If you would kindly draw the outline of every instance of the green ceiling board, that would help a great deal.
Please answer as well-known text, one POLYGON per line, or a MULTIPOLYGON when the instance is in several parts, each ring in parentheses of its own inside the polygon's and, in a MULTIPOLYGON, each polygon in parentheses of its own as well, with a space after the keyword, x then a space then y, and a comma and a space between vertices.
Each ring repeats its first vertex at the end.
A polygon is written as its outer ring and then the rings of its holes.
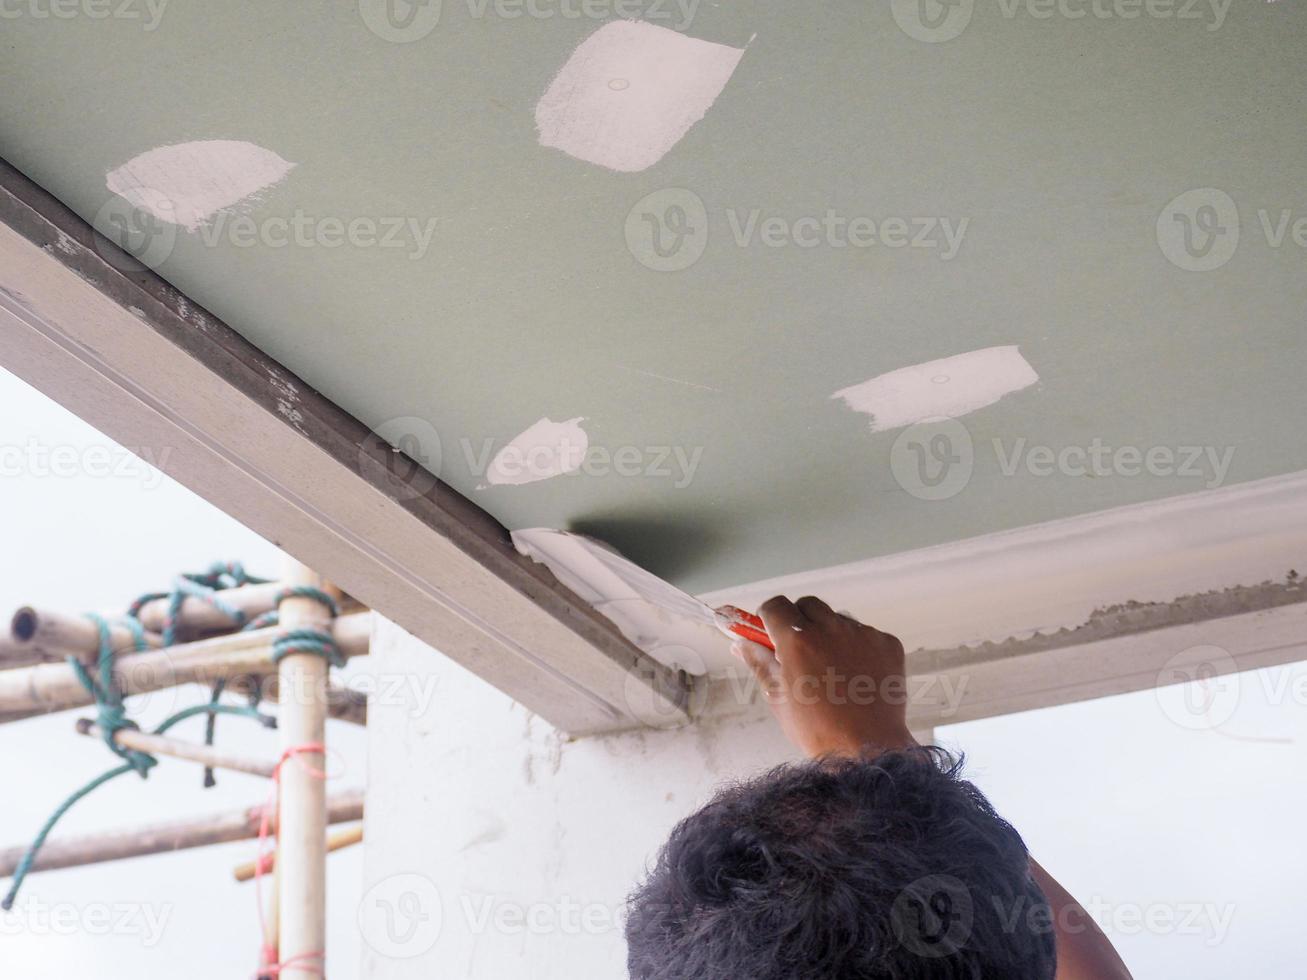
POLYGON ((286 179, 238 210, 258 221, 280 216, 436 219, 430 250, 216 244, 182 231, 158 271, 369 426, 404 416, 428 420, 441 436, 440 476, 509 525, 595 530, 650 567, 698 591, 1202 489, 1214 476, 1005 476, 991 443, 1052 446, 1234 447, 1227 485, 1307 468, 1300 395, 1307 370, 1307 247, 1268 244, 1257 211, 1307 216, 1305 121, 1307 14, 1296 4, 1239 3, 1215 31, 1208 20, 1036 17, 983 1, 955 41, 923 44, 898 28, 887 3, 736 3, 700 6, 687 34, 748 50, 712 109, 660 162, 640 173, 616 173, 537 145, 534 105, 596 20, 479 17, 447 0, 439 26, 419 42, 392 44, 370 32, 351 3, 318 7, 172 0, 153 32, 124 19, 0 17, 0 154, 90 219, 109 199, 105 174, 150 148, 201 139, 247 140, 297 164, 286 179), (948 500, 921 500, 904 490, 889 466, 897 430, 878 432, 831 393, 890 370, 986 347, 1017 344, 1041 382, 963 418, 977 451, 972 479, 948 500), (687 487, 673 475, 572 474, 522 486, 480 488, 463 449, 500 445, 545 415, 558 422, 583 415, 592 448, 640 447, 645 467, 667 446, 702 455, 687 487), (730 211, 742 215, 968 218, 961 251, 948 262, 932 249, 737 246, 730 211), (1158 248, 1157 215, 1183 190, 1216 186, 1237 202, 1242 238, 1231 260, 1209 273, 1179 269, 1158 248), (628 212, 648 193, 690 188, 710 215, 707 252, 687 270, 658 273, 635 260, 623 234, 628 212))

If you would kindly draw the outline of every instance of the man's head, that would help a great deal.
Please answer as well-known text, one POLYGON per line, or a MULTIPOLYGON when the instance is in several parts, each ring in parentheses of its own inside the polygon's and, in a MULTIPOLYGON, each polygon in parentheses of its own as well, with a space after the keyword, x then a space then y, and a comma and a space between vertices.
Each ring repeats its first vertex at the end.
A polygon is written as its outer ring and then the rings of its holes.
POLYGON ((867 759, 829 758, 781 767, 757 779, 727 788, 675 828, 647 879, 630 898, 626 931, 632 980, 935 980, 1051 980, 1055 971, 1054 941, 1046 899, 1030 876, 1028 853, 1018 833, 997 815, 977 789, 957 776, 961 765, 939 749, 913 749, 867 759))

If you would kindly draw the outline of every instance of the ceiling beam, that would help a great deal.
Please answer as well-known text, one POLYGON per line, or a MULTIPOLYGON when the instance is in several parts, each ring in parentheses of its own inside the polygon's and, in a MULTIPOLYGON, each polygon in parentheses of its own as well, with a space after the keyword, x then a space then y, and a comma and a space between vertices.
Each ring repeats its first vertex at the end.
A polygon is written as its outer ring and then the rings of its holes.
MULTIPOLYGON (((939 726, 1186 683, 1213 680, 1249 670, 1279 666, 1307 659, 1307 588, 1295 583, 1265 583, 1133 609, 1105 611, 1077 630, 970 648, 916 651, 911 658, 913 702, 909 705, 909 722, 915 726, 939 726)), ((1199 717, 1181 719, 1202 725, 1199 717)))
MULTIPOLYGON (((1236 588, 1133 609, 1105 611, 1078 629, 968 648, 909 652, 907 690, 893 694, 907 697, 907 722, 915 733, 948 725, 1188 683, 1207 682, 1226 699, 1216 707, 1224 707, 1246 681, 1227 679, 1240 672, 1277 667, 1307 660, 1307 585, 1295 581, 1236 588)), ((752 676, 715 677, 705 695, 701 720, 729 724, 764 718, 768 711, 752 676)), ((1174 711, 1176 723, 1192 728, 1220 729, 1226 718, 1209 717, 1192 707, 1180 711, 1168 700, 1161 709, 1174 711)), ((1260 682, 1271 688, 1282 682, 1274 679, 1260 682)))
POLYGON ((607 621, 539 565, 515 553, 502 526, 177 290, 94 233, 87 223, 11 167, 0 161, 0 363, 125 447, 149 448, 160 469, 567 733, 584 734, 689 718, 689 682, 634 647, 607 621))
MULTIPOLYGON (((748 585, 704 598, 753 606, 772 594, 818 594, 835 606, 900 637, 908 648, 909 723, 917 730, 1282 665, 1307 659, 1307 479, 1307 473, 1296 473, 1207 491, 1184 494, 748 585)), ((752 689, 731 677, 715 680, 705 700, 707 718, 759 714, 752 689)))

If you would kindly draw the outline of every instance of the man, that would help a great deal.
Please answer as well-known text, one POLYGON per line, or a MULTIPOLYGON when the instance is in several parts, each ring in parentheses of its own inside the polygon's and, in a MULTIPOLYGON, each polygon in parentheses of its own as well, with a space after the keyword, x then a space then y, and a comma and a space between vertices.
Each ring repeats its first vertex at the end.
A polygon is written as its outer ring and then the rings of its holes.
POLYGON ((723 789, 707 805, 675 827, 649 875, 630 899, 626 931, 632 980, 963 980, 1130 980, 1125 965, 1082 907, 1031 859, 1019 834, 996 814, 978 789, 959 777, 960 765, 941 749, 919 747, 906 728, 904 648, 897 638, 834 612, 820 599, 776 597, 759 610, 777 652, 740 640, 733 650, 752 669, 784 733, 811 759, 723 789))

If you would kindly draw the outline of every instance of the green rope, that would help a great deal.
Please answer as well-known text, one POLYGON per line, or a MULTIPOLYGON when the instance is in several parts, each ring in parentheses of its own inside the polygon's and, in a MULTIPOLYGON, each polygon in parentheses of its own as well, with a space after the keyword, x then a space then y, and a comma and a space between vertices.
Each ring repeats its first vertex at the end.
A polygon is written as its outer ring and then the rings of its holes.
MULTIPOLYGON (((76 803, 99 787, 128 772, 137 771, 144 775, 157 763, 157 759, 145 753, 135 753, 149 760, 143 771, 132 761, 97 776, 64 800, 45 822, 19 862, 14 872, 11 887, 0 905, 0 910, 10 910, 25 879, 48 836, 58 822, 76 803)), ((173 714, 152 731, 160 736, 181 721, 200 713, 217 713, 256 718, 266 727, 275 727, 277 719, 263 714, 252 707, 203 704, 184 709, 173 714)))
MULTIPOLYGON (((171 646, 178 641, 181 611, 186 598, 196 598, 224 614, 236 627, 244 629, 248 623, 246 614, 228 603, 220 596, 220 590, 250 584, 261 584, 269 581, 248 575, 239 562, 228 563, 214 563, 204 573, 184 573, 175 579, 172 591, 166 594, 152 593, 138 598, 129 611, 129 615, 137 615, 144 604, 154 599, 164 598, 168 600, 162 640, 164 646, 171 646)), ((210 747, 214 744, 217 712, 208 716, 203 744, 210 747)), ((205 767, 203 775, 203 788, 211 788, 216 785, 216 778, 212 767, 205 767)), ((210 704, 218 704, 226 682, 219 680, 211 690, 210 704)))
MULTIPOLYGON (((345 667, 345 658, 331 633, 314 628, 301 628, 285 631, 273 641, 272 662, 279 663, 287 655, 306 653, 323 657, 332 666, 340 668, 345 667)), ((333 597, 318 589, 308 586, 292 586, 278 593, 277 604, 288 598, 304 598, 313 600, 324 606, 333 618, 339 614, 339 608, 333 597)), ((272 620, 264 625, 273 625, 279 621, 274 614, 272 620)))
POLYGON ((36 857, 51 830, 71 807, 84 797, 99 787, 118 777, 134 770, 134 766, 128 762, 95 778, 67 798, 51 815, 46 821, 16 867, 11 887, 0 905, 0 909, 7 911, 11 910, 18 892, 36 857))
MULTIPOLYGON (((209 747, 213 746, 216 732, 216 713, 209 713, 206 719, 204 739, 204 746, 209 747)), ((225 679, 220 678, 214 684, 211 690, 210 705, 218 705, 226 685, 225 679)), ((207 789, 217 784, 214 769, 210 766, 206 766, 203 775, 203 787, 207 789)))
MULTIPOLYGON (((76 803, 102 785, 133 770, 144 779, 158 762, 153 755, 119 745, 114 736, 123 729, 140 729, 127 715, 123 697, 114 674, 115 655, 110 624, 99 615, 87 614, 98 630, 99 646, 94 675, 75 657, 67 658, 73 672, 95 701, 98 727, 105 744, 125 763, 95 778, 65 799, 46 821, 16 867, 11 886, 0 906, 4 911, 11 909, 23 882, 52 829, 76 803)), ((225 614, 238 628, 249 629, 268 615, 247 623, 245 614, 222 599, 218 594, 222 589, 267 582, 248 575, 239 563, 215 563, 206 572, 178 576, 170 593, 149 593, 138 598, 120 622, 131 634, 135 651, 149 648, 139 614, 145 604, 156 599, 168 599, 162 643, 171 647, 177 640, 181 607, 187 598, 196 598, 225 614)), ((267 727, 276 727, 276 719, 259 711, 256 704, 236 707, 219 703, 222 683, 216 684, 208 703, 185 708, 167 717, 152 733, 161 735, 183 720, 201 714, 206 716, 206 744, 212 745, 216 716, 223 714, 252 718, 267 727)), ((292 652, 317 652, 336 664, 344 661, 330 635, 312 630, 296 630, 278 638, 282 656, 292 652)), ((291 595, 315 599, 336 613, 335 601, 325 593, 303 586, 282 591, 277 599, 291 595)), ((206 786, 213 785, 212 769, 206 769, 206 786)))
POLYGON ((266 715, 253 706, 200 704, 176 712, 153 730, 152 734, 161 735, 176 724, 191 717, 202 714, 219 714, 250 718, 258 721, 266 728, 277 728, 276 716, 266 715))
POLYGON ((324 606, 333 618, 339 615, 339 607, 334 598, 326 592, 310 586, 293 586, 281 590, 276 597, 277 606, 284 600, 290 598, 305 598, 313 600, 324 606))
POLYGON ((288 655, 306 653, 324 657, 331 666, 341 667, 345 666, 345 658, 331 634, 320 630, 304 628, 287 631, 276 638, 273 645, 272 657, 273 663, 278 663, 288 655))
MULTIPOLYGON (((291 653, 307 652, 325 656, 333 666, 344 667, 344 658, 330 635, 317 631, 304 630, 295 635, 289 634, 274 641, 272 662, 279 663, 281 658, 291 653)), ((278 625, 279 615, 276 606, 285 599, 294 597, 311 599, 325 606, 333 618, 339 614, 339 607, 333 597, 324 591, 308 586, 293 586, 279 591, 274 600, 274 608, 243 624, 242 630, 251 631, 278 625)), ((204 745, 213 745, 216 718, 211 715, 206 726, 204 745)), ((225 681, 219 680, 212 688, 211 703, 217 704, 225 686, 225 681)), ((204 787, 209 788, 216 784, 213 769, 206 767, 204 774, 204 787)), ((259 695, 256 691, 253 703, 258 704, 259 695)))
MULTIPOLYGON (((97 708, 97 723, 105 744, 128 764, 128 769, 135 771, 144 779, 157 760, 147 754, 118 745, 115 739, 117 732, 125 728, 137 729, 138 725, 126 718, 126 709, 113 672, 116 653, 113 648, 110 626, 104 618, 94 614, 87 615, 96 626, 99 636, 99 651, 97 660, 98 680, 91 675, 76 657, 68 656, 67 661, 80 682, 92 696, 97 708)), ((134 649, 140 651, 148 647, 138 618, 130 617, 123 621, 132 632, 134 649)))
POLYGON ((193 598, 203 602, 227 616, 238 628, 246 625, 246 615, 225 601, 219 594, 221 590, 249 584, 266 584, 269 580, 250 576, 239 562, 226 563, 214 563, 203 573, 185 573, 175 578, 172 590, 166 593, 148 593, 138 598, 129 608, 128 618, 138 619, 141 608, 149 602, 159 599, 167 599, 168 603, 162 637, 164 646, 172 646, 178 639, 181 608, 187 598, 193 598))

